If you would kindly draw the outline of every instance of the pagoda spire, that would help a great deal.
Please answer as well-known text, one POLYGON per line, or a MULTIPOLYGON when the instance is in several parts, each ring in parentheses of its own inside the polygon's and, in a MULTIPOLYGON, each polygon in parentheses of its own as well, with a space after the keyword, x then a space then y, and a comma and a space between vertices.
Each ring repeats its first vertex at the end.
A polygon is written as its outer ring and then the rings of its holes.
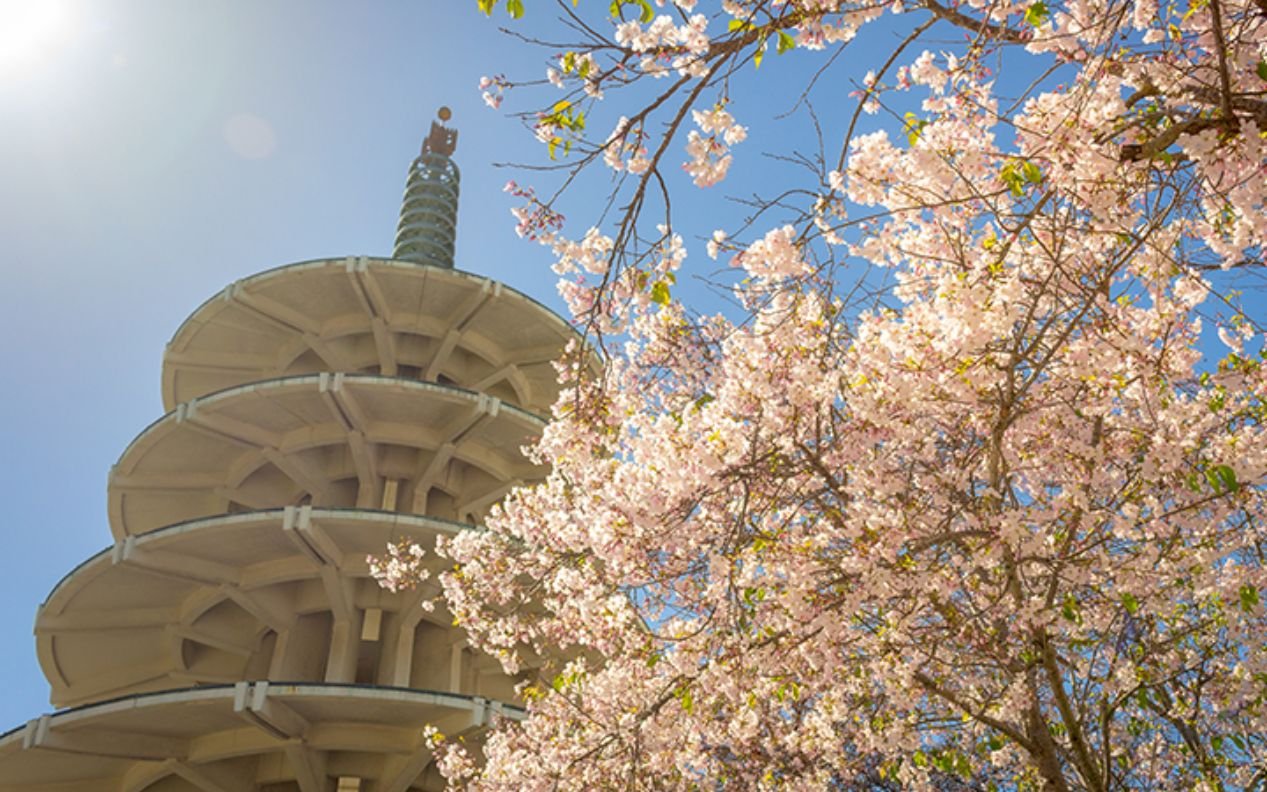
POLYGON ((410 164, 392 258, 453 269, 460 176, 458 168, 451 158, 457 143, 458 132, 444 124, 452 117, 449 108, 441 107, 427 137, 423 140, 420 155, 410 164))

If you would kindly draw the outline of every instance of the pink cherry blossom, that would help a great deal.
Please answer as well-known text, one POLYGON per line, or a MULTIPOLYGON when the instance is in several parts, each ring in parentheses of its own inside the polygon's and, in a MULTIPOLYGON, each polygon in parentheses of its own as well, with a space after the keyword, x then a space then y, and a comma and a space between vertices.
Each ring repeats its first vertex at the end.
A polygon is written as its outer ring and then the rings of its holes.
MULTIPOLYGON (((1267 241, 1266 18, 1255 0, 1215 0, 1175 9, 1149 0, 864 4, 833 0, 660 0, 576 9, 586 32, 566 62, 604 76, 595 94, 559 59, 544 91, 582 102, 598 139, 578 143, 567 183, 599 165, 611 197, 575 230, 529 189, 512 183, 519 230, 549 248, 570 318, 588 334, 555 364, 563 390, 531 455, 552 468, 545 482, 513 491, 478 530, 438 542, 444 601, 472 644, 519 677, 528 719, 495 727, 480 750, 432 735, 440 769, 453 784, 487 790, 624 788, 843 789, 1250 789, 1261 784, 1267 745, 1267 384, 1263 301, 1242 287, 1262 275, 1267 241), (800 175, 761 171, 769 196, 741 196, 746 215, 737 221, 718 186, 804 91, 816 146, 780 151, 800 175), (860 37, 888 37, 901 31, 885 58, 855 58, 860 37), (791 81, 794 63, 809 63, 813 86, 791 81), (686 257, 693 244, 734 269, 686 257), (688 180, 672 172, 682 146, 688 180)), ((373 574, 391 587, 420 583, 430 559, 399 545, 374 562, 373 574)))

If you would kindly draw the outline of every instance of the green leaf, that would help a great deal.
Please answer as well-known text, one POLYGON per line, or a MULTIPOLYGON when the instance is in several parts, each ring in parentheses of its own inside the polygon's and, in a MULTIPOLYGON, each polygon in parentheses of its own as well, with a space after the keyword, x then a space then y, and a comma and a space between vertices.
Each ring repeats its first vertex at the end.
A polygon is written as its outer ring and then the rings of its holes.
POLYGON ((1026 181, 1031 184, 1040 184, 1043 178, 1040 168, 1032 162, 1026 161, 1022 167, 1022 173, 1026 181))
POLYGON ((652 302, 658 305, 667 305, 671 299, 670 288, 666 282, 661 280, 653 283, 650 294, 652 302))
POLYGON ((648 23, 654 19, 654 10, 648 0, 611 0, 609 10, 612 17, 617 18, 623 18, 622 13, 623 6, 628 5, 637 5, 641 8, 639 17, 641 22, 648 23))
POLYGON ((1260 597, 1258 589, 1248 584, 1243 584, 1239 590, 1239 600, 1241 609, 1247 613, 1251 612, 1260 602, 1260 597))
POLYGON ((514 19, 520 19, 524 14, 524 8, 522 0, 507 0, 506 9, 509 15, 514 19))
POLYGON ((693 712, 693 697, 689 687, 684 684, 677 688, 675 695, 681 703, 683 709, 688 713, 693 712))
POLYGON ((731 19, 727 25, 728 32, 733 32, 739 30, 746 30, 752 28, 752 24, 746 21, 738 19, 731 19))
POLYGON ((1208 400, 1208 406, 1211 412, 1218 412, 1224 406, 1226 397, 1226 390, 1220 386, 1208 400))
POLYGON ((1267 60, 1260 60, 1256 67, 1256 73, 1259 78, 1267 82, 1267 60))
POLYGON ((912 112, 907 111, 904 116, 904 127, 907 134, 909 145, 914 146, 920 138, 923 128, 929 123, 912 112))
POLYGON ((1009 191, 1013 196, 1018 198, 1023 197, 1025 180, 1023 174, 1015 161, 1005 164, 1000 171, 1000 180, 1008 187, 1009 191))
POLYGON ((476 0, 478 9, 487 16, 491 16, 496 2, 496 0, 476 0))
POLYGON ((1136 597, 1129 593, 1123 593, 1121 596, 1122 605, 1129 614, 1134 615, 1139 610, 1139 603, 1136 597))
POLYGON ((1206 468, 1206 477, 1212 488, 1219 494, 1236 492, 1239 487, 1234 470, 1226 465, 1219 465, 1206 468))
POLYGON ((1077 623, 1081 622, 1080 612, 1078 602, 1072 593, 1067 593, 1063 601, 1061 611, 1062 617, 1071 622, 1077 623))
POLYGON ((916 750, 912 756, 913 764, 917 767, 924 767, 928 765, 928 757, 922 750, 916 750))
POLYGON ((777 53, 781 55, 795 48, 796 44, 795 38, 785 31, 779 31, 777 45, 777 53))
POLYGON ((754 68, 759 69, 763 60, 766 49, 766 45, 764 41, 754 54, 753 58, 754 68))
POLYGON ((1024 15, 1024 21, 1032 27, 1037 27, 1044 23, 1049 17, 1049 9, 1045 2, 1040 0, 1029 6, 1024 15))

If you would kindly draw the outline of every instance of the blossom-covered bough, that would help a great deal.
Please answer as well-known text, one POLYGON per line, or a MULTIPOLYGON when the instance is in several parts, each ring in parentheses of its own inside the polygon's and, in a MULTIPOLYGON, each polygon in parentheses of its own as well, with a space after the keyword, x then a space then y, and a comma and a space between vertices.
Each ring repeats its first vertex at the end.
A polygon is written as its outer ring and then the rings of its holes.
MULTIPOLYGON (((569 184, 590 167, 616 174, 613 216, 587 233, 565 237, 555 203, 518 184, 520 230, 552 247, 573 317, 608 354, 601 377, 565 360, 561 374, 571 382, 534 454, 554 467, 546 484, 515 492, 487 524, 438 548, 453 570, 441 576, 448 608, 477 644, 514 670, 524 657, 556 657, 551 676, 521 690, 531 716, 494 734, 479 765, 457 745, 443 747, 449 778, 477 789, 1261 789, 1267 786, 1267 491, 1267 375, 1262 364, 1264 303, 1253 291, 1267 245, 1267 4, 1260 0, 1201 0, 1160 7, 1155 0, 853 1, 829 0, 568 0, 556 9, 577 41, 549 66, 546 108, 531 120, 569 184), (765 105, 737 93, 737 75, 764 64, 765 81, 787 52, 821 54, 825 70, 783 92, 814 106, 852 93, 859 112, 822 120, 823 140, 842 140, 838 155, 800 158, 814 175, 754 211, 732 235, 694 227, 709 254, 732 262, 735 310, 700 315, 673 294, 688 248, 670 205, 705 204, 756 139, 747 127, 765 105), (859 69, 835 59, 869 24, 900 32, 886 56, 859 69)), ((404 583, 423 561, 400 547, 388 572, 404 583)), ((509 2, 511 16, 554 13, 548 3, 509 2)), ((521 88, 498 76, 493 101, 521 88)))

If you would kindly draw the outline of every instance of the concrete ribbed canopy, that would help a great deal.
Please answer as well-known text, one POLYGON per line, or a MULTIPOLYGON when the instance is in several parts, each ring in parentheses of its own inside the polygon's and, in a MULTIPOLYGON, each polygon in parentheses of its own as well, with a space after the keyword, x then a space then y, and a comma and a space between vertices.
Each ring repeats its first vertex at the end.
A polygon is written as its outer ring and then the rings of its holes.
POLYGON ((422 727, 429 723, 449 735, 478 737, 478 730, 495 717, 521 718, 523 711, 475 697, 426 691, 315 684, 297 685, 243 682, 236 685, 177 690, 105 702, 38 718, 0 737, 0 792, 51 790, 59 792, 234 792, 259 789, 281 792, 329 792, 332 779, 347 778, 370 782, 378 792, 443 789, 422 736, 422 727))
POLYGON ((365 372, 452 383, 491 394, 536 413, 547 412, 559 390, 552 362, 566 343, 579 337, 561 318, 530 298, 496 282, 462 271, 404 261, 361 257, 298 262, 237 281, 196 310, 168 343, 163 370, 163 398, 168 410, 178 403, 243 383, 289 375, 326 371, 365 372))
MULTIPOLYGON (((438 537, 474 527, 427 517, 375 510, 291 508, 224 515, 184 523, 126 539, 82 564, 57 586, 40 609, 35 626, 40 663, 51 684, 54 704, 67 707, 98 699, 189 685, 230 682, 245 678, 376 683, 393 686, 448 690, 500 699, 513 699, 513 682, 491 658, 468 651, 441 602, 433 612, 419 606, 438 592, 431 583, 411 592, 391 593, 369 580, 368 554, 381 554, 388 543, 407 539, 430 551, 438 537), (341 619, 359 623, 362 635, 372 626, 375 640, 362 646, 337 647, 332 625, 341 619), (376 610, 368 626, 363 614, 376 610)), ((432 554, 430 567, 437 573, 445 566, 432 554)))
POLYGON ((526 460, 520 451, 544 426, 539 418, 485 395, 447 386, 382 376, 321 374, 252 383, 185 403, 147 428, 126 450, 110 475, 108 505, 112 532, 117 539, 191 519, 227 512, 276 508, 296 504, 372 508, 383 507, 383 495, 391 487, 396 499, 387 508, 473 522, 515 485, 542 478, 546 470, 526 460))

